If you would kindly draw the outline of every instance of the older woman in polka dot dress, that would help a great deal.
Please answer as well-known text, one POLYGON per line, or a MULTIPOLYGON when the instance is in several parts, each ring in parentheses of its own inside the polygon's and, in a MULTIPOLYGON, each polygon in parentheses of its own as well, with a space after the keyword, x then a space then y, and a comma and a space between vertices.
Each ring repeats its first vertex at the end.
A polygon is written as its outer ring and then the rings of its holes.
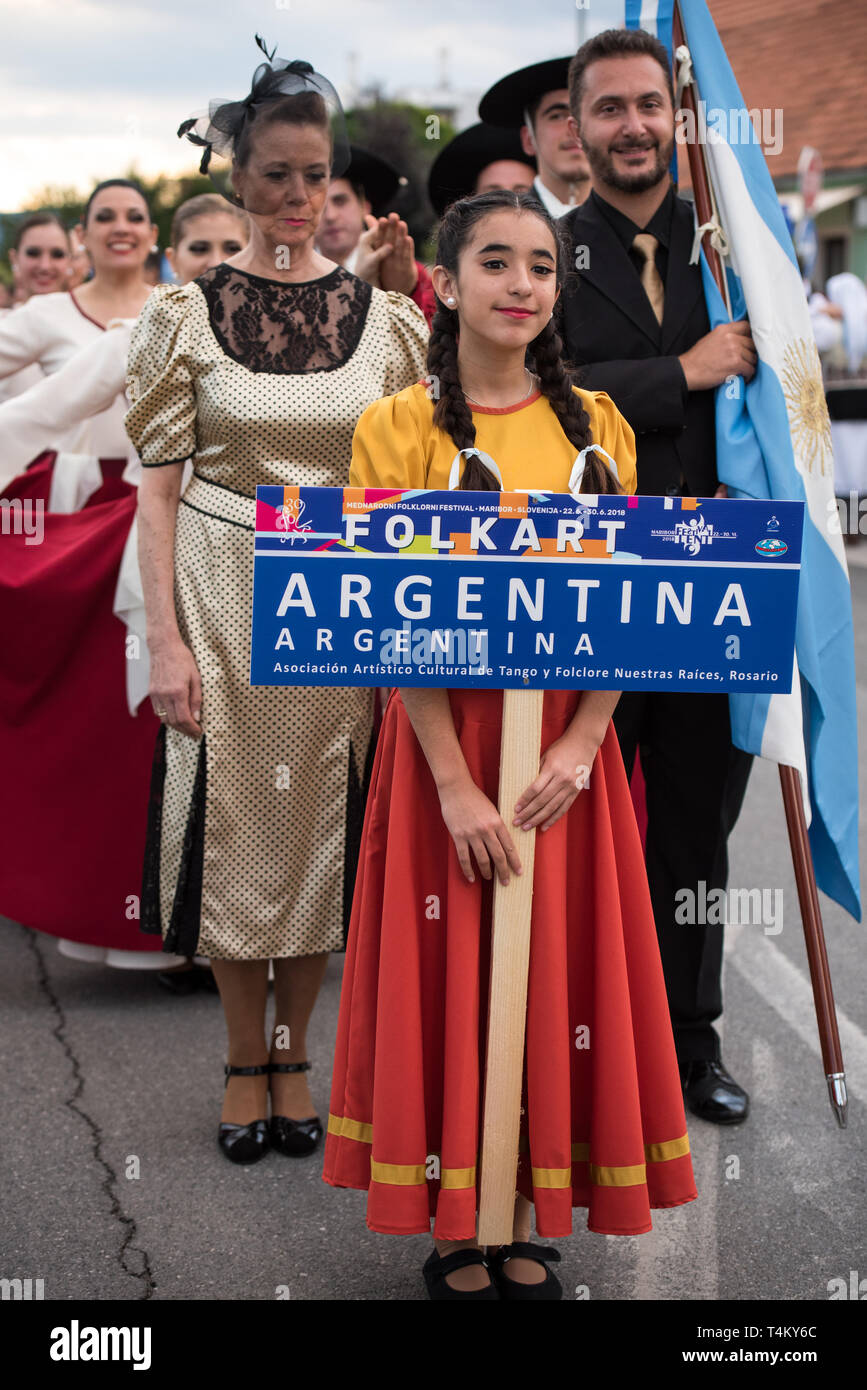
POLYGON ((156 287, 134 331, 129 361, 131 408, 125 423, 145 467, 140 492, 140 552, 152 666, 151 698, 163 722, 155 765, 141 926, 164 934, 166 950, 210 956, 227 1018, 229 1063, 219 1143, 233 1162, 253 1162, 273 1146, 290 1155, 312 1152, 323 1134, 306 1082, 306 1028, 331 950, 342 948, 360 825, 360 795, 372 731, 372 692, 359 689, 250 688, 249 665, 255 489, 258 484, 338 486, 347 483, 355 421, 370 403, 417 381, 424 371, 427 330, 422 312, 400 294, 374 289, 315 252, 314 239, 327 192, 332 139, 326 104, 314 91, 257 101, 235 143, 232 181, 240 203, 251 212, 251 241, 244 250, 184 287, 156 287), (264 1029, 269 959, 274 961, 275 1017, 270 1050, 264 1029), (194 475, 181 497, 182 466, 192 457, 194 475), (269 1077, 272 1114, 266 1118, 269 1077))

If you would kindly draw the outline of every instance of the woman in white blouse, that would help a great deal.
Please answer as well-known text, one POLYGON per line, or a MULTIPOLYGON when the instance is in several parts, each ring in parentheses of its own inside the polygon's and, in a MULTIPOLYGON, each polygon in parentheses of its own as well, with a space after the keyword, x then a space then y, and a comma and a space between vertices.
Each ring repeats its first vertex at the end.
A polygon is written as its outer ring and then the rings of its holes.
MULTIPOLYGON (((9 252, 9 259, 13 274, 13 292, 10 306, 0 309, 0 320, 25 303, 33 296, 57 293, 69 289, 72 260, 69 236, 59 217, 51 211, 38 211, 23 217, 17 224, 9 252)), ((41 369, 34 363, 0 379, 0 402, 19 394, 41 379, 41 369)), ((5 462, 0 458, 0 478, 12 475, 5 472, 5 462)))
MULTIPOLYGON (((92 278, 77 289, 32 295, 26 304, 0 318, 0 389, 4 380, 35 364, 47 377, 58 371, 76 352, 102 336, 112 319, 135 319, 151 291, 143 276, 144 263, 158 235, 143 194, 131 180, 110 180, 99 184, 88 199, 79 232, 95 270, 92 278)), ((127 457, 132 453, 123 426, 125 403, 119 397, 108 409, 89 420, 82 420, 49 445, 60 453, 107 458, 127 457)), ((64 461, 55 468, 48 511, 73 510, 67 501, 75 495, 82 463, 64 461)), ((1 486, 9 480, 8 466, 0 451, 1 486)))
POLYGON ((95 188, 85 209, 80 233, 94 269, 93 278, 76 290, 37 294, 0 320, 0 380, 35 365, 44 379, 30 390, 60 404, 59 375, 68 364, 66 421, 40 437, 14 425, 34 402, 30 391, 5 403, 8 418, 5 433, 0 429, 0 460, 18 476, 4 481, 4 525, 0 545, 0 750, 6 793, 0 805, 0 914, 60 938, 64 953, 124 966, 170 964, 138 932, 136 908, 147 799, 147 775, 157 725, 147 705, 132 719, 127 701, 127 678, 143 665, 117 617, 118 575, 134 512, 139 463, 122 424, 127 403, 117 391, 92 415, 80 398, 85 381, 73 362, 82 349, 105 342, 113 320, 134 320, 150 292, 141 272, 157 235, 143 193, 129 180, 109 180, 95 188))
MULTIPOLYGON (((38 383, 19 396, 0 405, 0 456, 13 475, 23 473, 31 460, 73 430, 86 431, 94 417, 111 418, 128 407, 125 397, 128 346, 134 318, 115 318, 50 377, 38 372, 38 383)), ((201 194, 183 203, 175 211, 167 257, 181 285, 241 250, 248 243, 249 225, 246 214, 215 194, 201 194)), ((113 612, 127 628, 126 655, 137 646, 139 659, 123 661, 129 716, 134 716, 148 689, 149 663, 145 641, 144 609, 138 565, 135 522, 130 526, 130 506, 118 506, 118 524, 127 525, 128 535, 114 593, 113 612)), ((141 949, 134 951, 89 941, 60 941, 62 953, 114 965, 160 968, 159 982, 181 995, 211 980, 183 957, 154 951, 149 937, 139 935, 134 922, 124 919, 123 936, 141 949)), ((54 463, 55 494, 64 491, 64 475, 74 474, 76 489, 66 488, 70 512, 85 506, 103 482, 98 455, 64 455, 54 463)), ((130 455, 124 477, 137 485, 141 467, 124 431, 123 440, 109 446, 115 454, 119 445, 130 455)), ((0 911, 3 906, 3 876, 0 870, 0 911)), ((0 747, 5 735, 0 720, 0 747)), ((139 790, 147 796, 147 783, 139 790)))

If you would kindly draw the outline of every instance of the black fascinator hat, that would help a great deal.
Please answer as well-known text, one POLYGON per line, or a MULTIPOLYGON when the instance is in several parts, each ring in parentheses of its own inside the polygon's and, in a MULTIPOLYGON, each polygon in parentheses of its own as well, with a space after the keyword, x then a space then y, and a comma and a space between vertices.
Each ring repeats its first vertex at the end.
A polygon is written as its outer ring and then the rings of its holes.
POLYGON ((351 155, 341 102, 333 85, 304 60, 287 61, 276 56, 276 47, 269 53, 263 39, 257 34, 254 39, 267 61, 260 63, 254 74, 249 94, 240 100, 211 99, 207 112, 197 113, 180 124, 177 134, 203 149, 199 171, 208 176, 221 195, 234 205, 254 213, 258 210, 245 205, 232 186, 231 175, 233 163, 245 164, 249 149, 250 132, 263 112, 280 104, 279 118, 290 124, 314 124, 329 132, 332 145, 330 177, 340 177, 350 165, 351 155))

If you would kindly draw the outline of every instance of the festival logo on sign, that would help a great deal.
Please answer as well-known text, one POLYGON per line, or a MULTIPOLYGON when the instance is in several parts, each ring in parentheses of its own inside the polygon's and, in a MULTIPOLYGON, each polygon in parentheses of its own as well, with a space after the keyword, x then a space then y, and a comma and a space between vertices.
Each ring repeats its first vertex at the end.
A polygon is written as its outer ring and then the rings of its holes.
POLYGON ((684 546, 690 555, 697 555, 704 544, 712 544, 714 537, 714 529, 713 524, 706 522, 704 516, 700 515, 692 517, 688 522, 683 521, 676 524, 675 529, 676 539, 684 546))
POLYGON ((285 499, 277 514, 275 524, 278 530, 284 531, 288 534, 281 538, 283 542, 288 539, 294 543, 295 537, 310 530, 313 523, 299 524, 299 519, 305 508, 305 501, 298 497, 285 497, 285 499))
MULTIPOLYGON (((756 544, 755 549, 757 553, 770 557, 778 557, 788 552, 788 544, 775 534, 770 534, 756 544)), ((766 530, 770 533, 779 532, 780 524, 776 516, 772 515, 766 524, 766 530)))
MULTIPOLYGON (((699 555, 703 547, 730 541, 736 541, 737 536, 735 531, 724 529, 708 521, 702 513, 693 510, 688 520, 677 521, 671 528, 650 527, 650 536, 656 540, 664 541, 684 550, 691 557, 699 555)), ((665 498, 667 510, 669 502, 673 503, 682 499, 665 498)), ((691 502, 689 506, 696 507, 695 502, 691 502)))

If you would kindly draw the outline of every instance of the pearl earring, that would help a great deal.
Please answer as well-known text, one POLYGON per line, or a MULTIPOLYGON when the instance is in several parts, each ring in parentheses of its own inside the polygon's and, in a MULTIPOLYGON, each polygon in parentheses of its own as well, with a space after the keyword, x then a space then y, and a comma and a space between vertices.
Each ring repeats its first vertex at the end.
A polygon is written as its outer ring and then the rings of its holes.
POLYGON ((454 306, 456 302, 455 297, 448 297, 446 302, 450 306, 454 306))

